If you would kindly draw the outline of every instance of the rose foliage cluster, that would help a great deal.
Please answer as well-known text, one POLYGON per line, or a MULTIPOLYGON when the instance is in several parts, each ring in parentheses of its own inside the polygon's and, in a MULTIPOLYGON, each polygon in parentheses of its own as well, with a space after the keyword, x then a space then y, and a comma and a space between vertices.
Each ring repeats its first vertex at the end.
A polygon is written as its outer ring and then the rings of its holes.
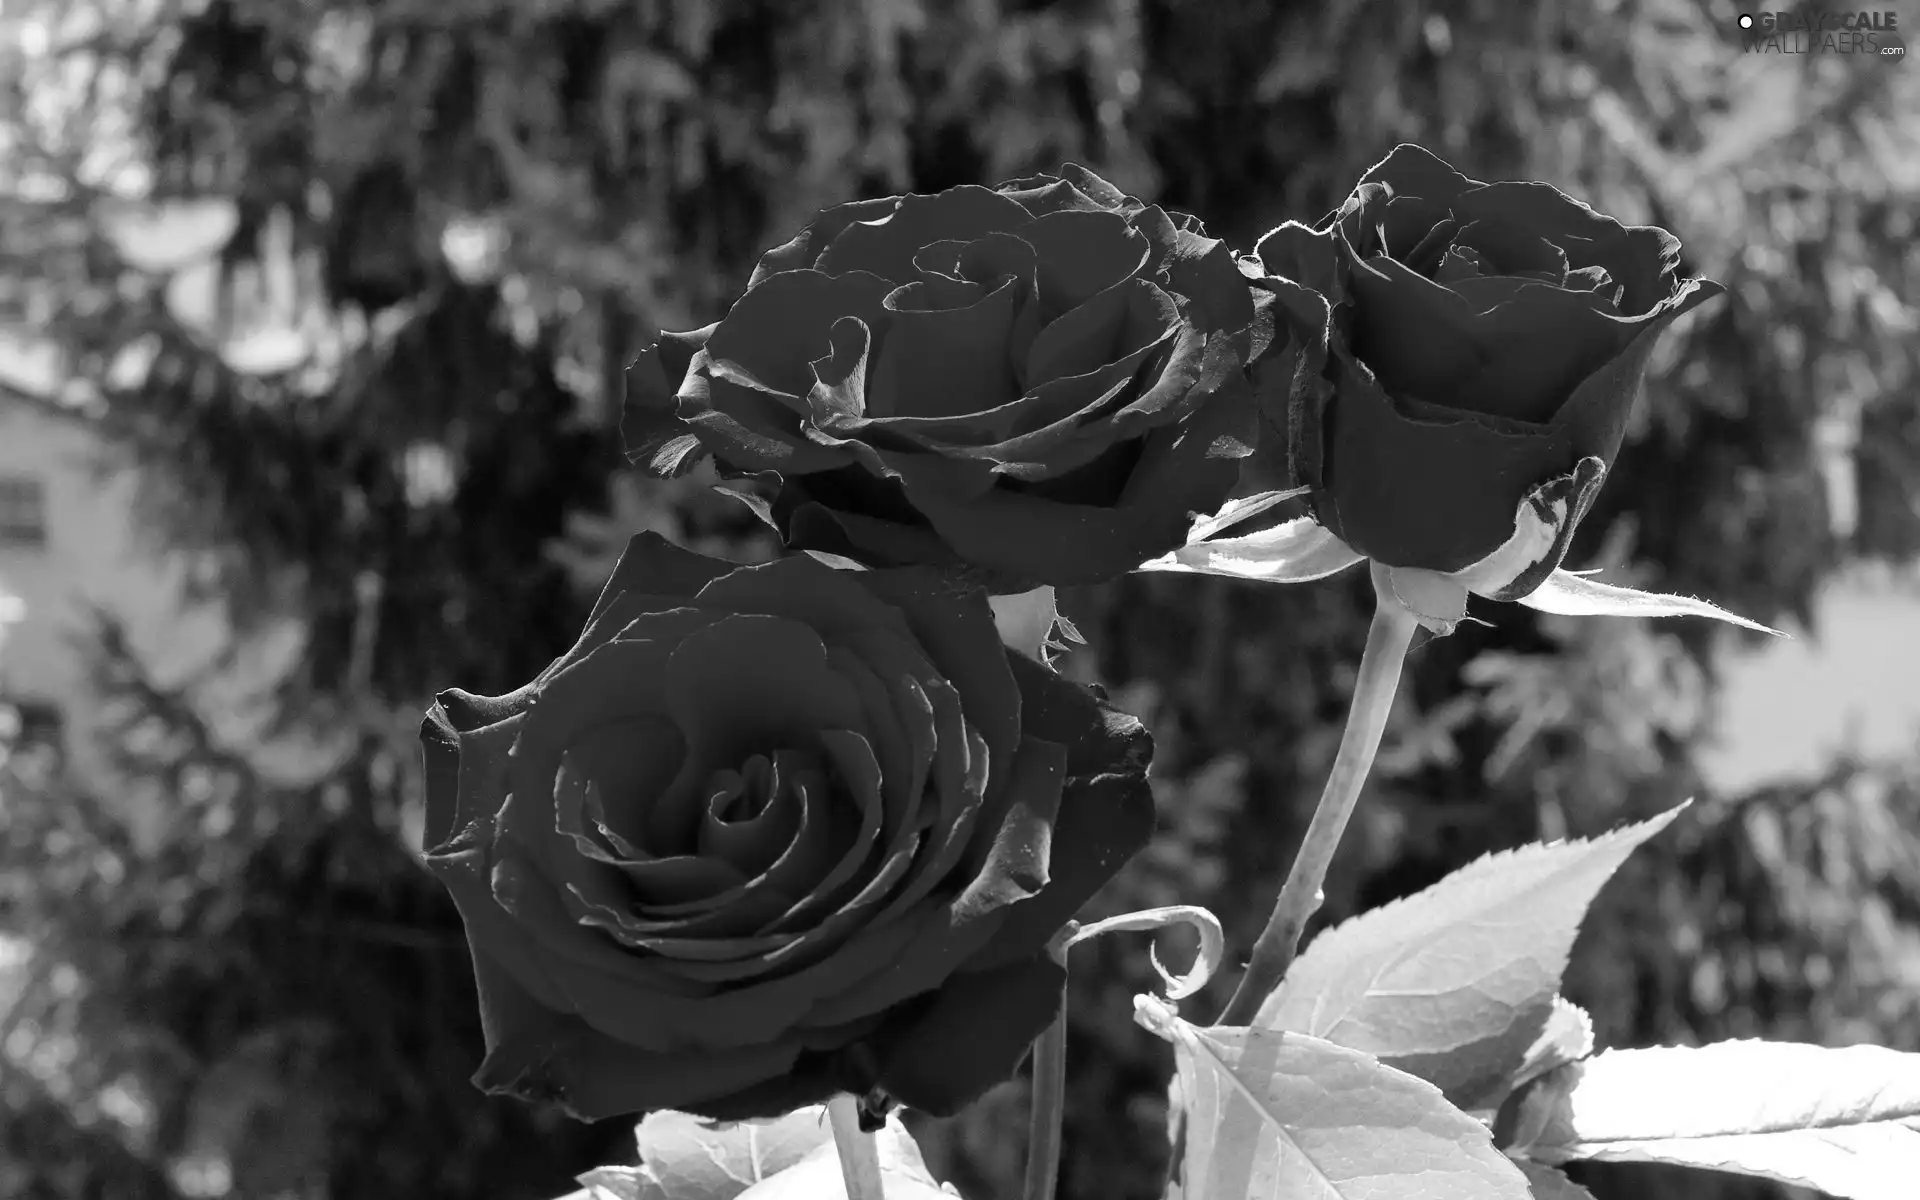
MULTIPOLYGON (((701 330, 662 333, 631 367, 623 431, 631 459, 664 476, 710 464, 796 554, 770 564, 735 566, 644 535, 632 541, 573 649, 512 695, 443 692, 423 725, 429 785, 428 864, 455 897, 468 930, 488 1044, 477 1084, 592 1118, 669 1109, 717 1119, 770 1118, 846 1093, 950 1115, 1011 1075, 1062 1005, 1064 929, 1152 834, 1148 733, 1099 689, 1064 680, 1048 664, 1053 589, 1152 568, 1297 582, 1371 559, 1383 594, 1438 632, 1462 617, 1468 592, 1566 611, 1709 612, 1707 604, 1607 588, 1560 569, 1572 535, 1614 461, 1656 337, 1719 288, 1683 273, 1672 234, 1622 225, 1542 183, 1477 183, 1416 146, 1399 146, 1318 224, 1285 223, 1239 255, 1192 217, 1143 202, 1086 170, 834 206, 762 259, 726 316, 701 330), (1307 514, 1261 528, 1257 518, 1293 498, 1307 514), (1262 470, 1285 488, 1249 495, 1262 470)), ((1147 1024, 1192 1050, 1201 1035, 1156 1008, 1147 1024)))

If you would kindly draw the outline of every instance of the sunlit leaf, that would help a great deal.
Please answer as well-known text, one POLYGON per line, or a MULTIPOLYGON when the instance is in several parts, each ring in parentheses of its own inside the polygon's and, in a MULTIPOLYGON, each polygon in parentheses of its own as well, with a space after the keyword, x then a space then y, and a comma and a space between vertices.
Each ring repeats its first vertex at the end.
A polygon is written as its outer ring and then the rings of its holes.
POLYGON ((1595 1200, 1591 1192, 1573 1181, 1556 1168, 1533 1162, 1521 1162, 1517 1164, 1525 1177, 1534 1200, 1595 1200))
MULTIPOLYGON (((838 1180, 839 1164, 825 1107, 811 1106, 771 1121, 716 1123, 679 1112, 649 1114, 635 1130, 641 1165, 634 1167, 600 1167, 579 1177, 586 1190, 565 1200, 733 1200, 748 1193, 756 1197, 845 1195, 813 1177, 822 1173, 809 1165, 823 1154, 832 1165, 832 1179, 838 1180), (779 1189, 762 1191, 777 1175, 782 1181, 779 1189), (808 1172, 789 1181, 788 1175, 804 1167, 808 1172)), ((883 1172, 891 1182, 925 1184, 936 1195, 940 1191, 928 1172, 917 1144, 896 1117, 875 1135, 883 1172)), ((901 1190, 901 1197, 918 1194, 901 1190)))
MULTIPOLYGON (((830 1144, 814 1151, 795 1165, 739 1194, 738 1200, 845 1200, 847 1191, 836 1148, 830 1144)), ((915 1147, 910 1162, 888 1151, 890 1143, 898 1149, 898 1143, 882 1137, 881 1180, 887 1200, 951 1200, 958 1192, 944 1188, 930 1176, 915 1147)), ((907 1146, 914 1145, 902 1129, 899 1140, 907 1146)))
POLYGON ((1381 1064, 1366 1054, 1298 1033, 1231 1027, 1200 1028, 1186 1022, 1153 997, 1136 997, 1136 1016, 1143 1025, 1172 1043, 1186 1118, 1186 1137, 1180 1184, 1183 1200, 1519 1200, 1529 1197, 1526 1181, 1514 1164, 1493 1148, 1487 1127, 1451 1106, 1433 1085, 1381 1064))
POLYGON ((1521 1100, 1524 1122, 1535 1130, 1526 1154, 1549 1164, 1578 1159, 1679 1164, 1764 1177, 1854 1200, 1910 1200, 1920 1179, 1920 1055, 1867 1045, 1836 1049, 1804 1044, 1746 1040, 1694 1047, 1609 1051, 1544 1077, 1521 1100))
POLYGON ((1691 616, 1704 617, 1783 637, 1789 636, 1783 632, 1726 611, 1707 601, 1684 596, 1646 592, 1631 588, 1607 584, 1564 570, 1556 570, 1540 587, 1516 602, 1543 612, 1574 616, 1619 616, 1642 617, 1691 616))
POLYGON ((1362 556, 1310 518, 1299 518, 1242 537, 1193 542, 1141 566, 1138 570, 1207 574, 1271 583, 1305 582, 1327 577, 1362 561, 1362 556))
POLYGON ((1003 644, 1038 661, 1046 661, 1045 651, 1053 636, 1058 619, 1055 591, 1049 585, 1022 593, 990 596, 989 601, 1003 644))
POLYGON ((1210 538, 1225 529, 1249 519, 1286 501, 1306 494, 1312 489, 1302 487, 1281 491, 1267 491, 1227 502, 1217 513, 1196 521, 1189 531, 1188 542, 1197 542, 1210 538))
POLYGON ((1309 945, 1255 1019, 1258 1028, 1296 1030, 1365 1051, 1439 1086, 1457 1103, 1472 1106, 1510 1084, 1555 1016, 1559 986, 1579 927, 1596 894, 1633 850, 1675 819, 1677 809, 1597 838, 1531 846, 1486 856, 1415 895, 1372 910, 1321 934, 1309 945))

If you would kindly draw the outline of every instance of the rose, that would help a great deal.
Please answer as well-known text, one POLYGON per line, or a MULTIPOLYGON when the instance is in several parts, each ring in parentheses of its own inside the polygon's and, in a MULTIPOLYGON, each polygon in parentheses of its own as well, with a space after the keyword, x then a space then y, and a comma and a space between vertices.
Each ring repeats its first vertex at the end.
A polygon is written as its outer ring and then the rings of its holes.
MULTIPOLYGON (((1475 591, 1508 601, 1525 596, 1552 575, 1618 450, 1654 341, 1673 319, 1722 290, 1707 280, 1679 277, 1679 241, 1658 227, 1625 227, 1544 183, 1474 182, 1418 146, 1401 145, 1363 177, 1343 206, 1312 228, 1292 222, 1271 231, 1254 248, 1262 272, 1308 348, 1284 412, 1264 414, 1285 426, 1292 481, 1308 488, 1314 518, 1353 550, 1388 566, 1465 573, 1475 591)), ((1275 355, 1272 370, 1293 376, 1295 358, 1275 355)))
POLYGON ((576 646, 527 686, 503 698, 443 692, 423 725, 428 789, 427 863, 452 893, 468 929, 488 1050, 475 1082, 489 1090, 557 1101, 584 1120, 665 1107, 725 1119, 777 1114, 843 1092, 881 1088, 911 1106, 949 1114, 1007 1076, 1057 1011, 1063 974, 1046 943, 1149 836, 1153 813, 1145 773, 1151 742, 1139 723, 999 641, 986 595, 925 568, 842 572, 805 556, 739 569, 642 534, 631 542, 576 646))
POLYGON ((719 323, 688 333, 666 333, 631 369, 623 429, 631 457, 669 475, 710 453, 727 472, 777 475, 781 487, 761 512, 789 544, 879 565, 968 565, 997 593, 1112 578, 1181 543, 1190 511, 1212 512, 1234 486, 1256 420, 1244 366, 1252 341, 1253 304, 1232 253, 1194 218, 1140 203, 1089 171, 1070 165, 1054 176, 845 204, 823 211, 803 233, 763 256, 744 294, 719 323))

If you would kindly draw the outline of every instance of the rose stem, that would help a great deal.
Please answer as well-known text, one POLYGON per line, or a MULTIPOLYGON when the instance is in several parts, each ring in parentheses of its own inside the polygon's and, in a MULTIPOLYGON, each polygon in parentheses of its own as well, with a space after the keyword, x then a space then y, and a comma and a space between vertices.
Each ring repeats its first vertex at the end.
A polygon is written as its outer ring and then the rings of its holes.
POLYGON ((1326 786, 1267 923, 1255 944, 1246 970, 1216 1025, 1248 1026, 1292 965, 1304 927, 1323 901, 1322 889, 1326 874, 1377 752, 1417 620, 1381 583, 1376 571, 1377 601, 1343 735, 1326 786))
MULTIPOLYGON (((1024 1200, 1054 1200, 1061 1156, 1066 1081, 1067 1001, 1067 980, 1063 973, 1059 1014, 1035 1042, 1033 1054, 1030 1132, 1023 1193, 1024 1200)), ((1065 968, 1066 954, 1063 938, 1056 938, 1049 952, 1065 968)))
POLYGON ((884 1200, 880 1168, 874 1135, 861 1130, 857 1097, 843 1092, 828 1099, 827 1106, 846 1189, 847 1200, 884 1200))

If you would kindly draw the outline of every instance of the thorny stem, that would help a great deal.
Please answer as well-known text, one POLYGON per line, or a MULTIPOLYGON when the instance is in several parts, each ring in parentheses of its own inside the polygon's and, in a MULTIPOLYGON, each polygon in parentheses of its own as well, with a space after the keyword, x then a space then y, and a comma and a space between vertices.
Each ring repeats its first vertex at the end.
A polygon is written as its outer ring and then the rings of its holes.
MULTIPOLYGON (((1030 1131, 1023 1192, 1024 1200, 1054 1200, 1062 1148, 1064 1107, 1066 1090, 1067 978, 1062 975, 1060 1013, 1034 1044, 1033 1056, 1030 1131)), ((1066 940, 1076 928, 1070 925, 1048 950, 1064 969, 1066 962, 1066 940)))
POLYGON ((875 1137, 861 1128, 857 1097, 843 1093, 828 1099, 827 1106, 846 1190, 847 1200, 885 1200, 875 1137))
POLYGON ((1325 877, 1377 752, 1417 619, 1385 586, 1377 587, 1378 597, 1345 729, 1324 791, 1267 924, 1254 945, 1247 968, 1216 1025, 1243 1026, 1253 1023, 1262 1004, 1277 988, 1295 959, 1303 928, 1322 903, 1325 877))

